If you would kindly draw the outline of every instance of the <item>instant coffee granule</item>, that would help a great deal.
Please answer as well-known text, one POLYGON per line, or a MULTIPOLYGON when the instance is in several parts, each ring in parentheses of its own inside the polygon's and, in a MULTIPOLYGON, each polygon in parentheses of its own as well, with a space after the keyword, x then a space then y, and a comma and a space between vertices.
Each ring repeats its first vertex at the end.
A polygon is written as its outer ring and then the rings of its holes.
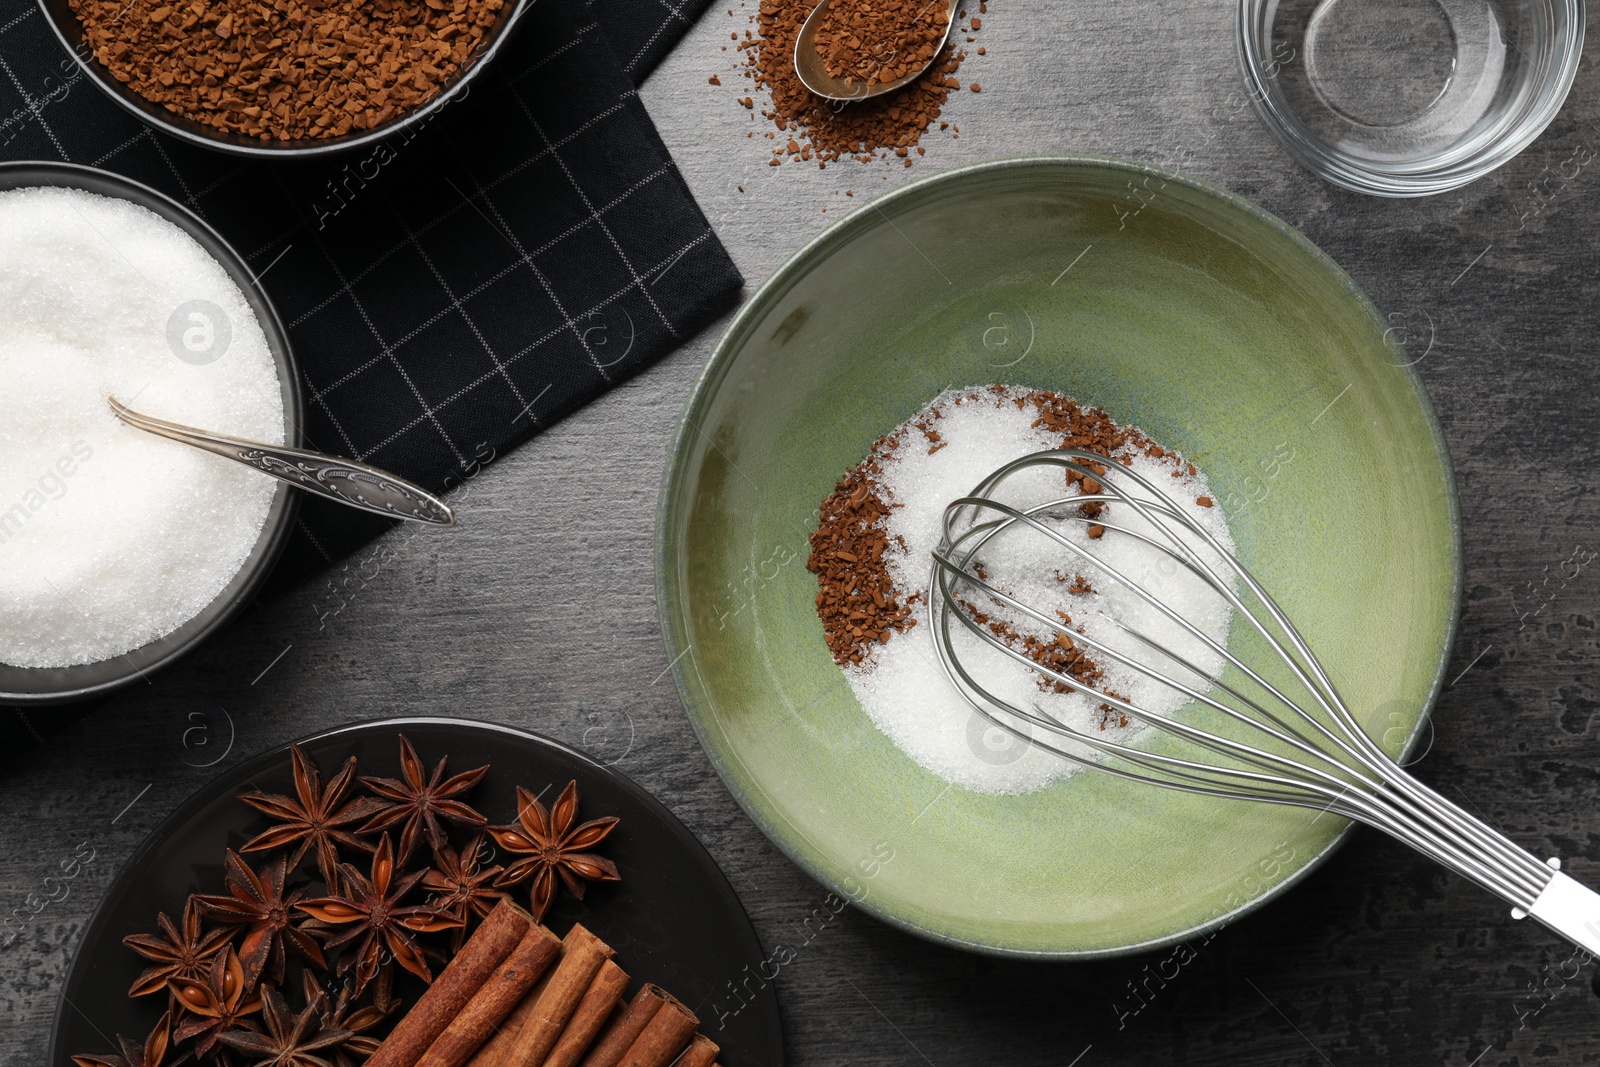
MULTIPOLYGON (((1063 626, 1049 641, 1034 635, 1020 633, 1009 621, 990 616, 969 600, 962 598, 960 604, 973 621, 986 628, 1005 644, 1046 668, 1070 676, 1087 687, 1100 687, 1111 696, 1127 702, 1127 696, 1105 685, 1105 669, 1083 651, 1078 642, 1067 631, 1073 627, 1073 617, 1065 611, 1055 611, 1063 626)), ((1096 706, 1099 727, 1102 731, 1111 726, 1127 727, 1128 716, 1104 701, 1096 706)), ((1073 692, 1070 686, 1058 681, 1052 681, 1041 675, 1036 683, 1040 689, 1062 694, 1073 692)), ((1081 595, 1090 591, 1080 577, 1078 585, 1067 590, 1081 595)))
MULTIPOLYGON (((944 673, 927 616, 932 555, 944 534, 945 506, 1006 462, 1041 449, 1075 447, 1098 456, 1071 480, 1086 495, 1095 495, 1118 464, 1143 478, 1170 482, 1173 500, 1227 552, 1233 540, 1205 474, 1137 429, 1059 393, 996 384, 946 391, 876 442, 863 460, 846 471, 822 503, 807 565, 817 579, 816 604, 822 635, 863 713, 909 758, 948 781, 995 795, 1029 792, 1073 773, 1074 766, 1024 743, 1013 746, 966 702, 944 673)), ((1216 674, 1225 661, 1206 640, 1225 643, 1233 615, 1227 601, 1136 536, 1141 518, 1124 505, 1081 500, 1063 505, 1100 526, 1108 547, 1100 565, 1042 537, 1019 537, 985 549, 967 565, 1001 596, 974 585, 956 588, 958 615, 1017 658, 987 648, 954 616, 949 639, 990 692, 1068 727, 1128 743, 1140 727, 1118 707, 1125 702, 1161 714, 1177 714, 1188 701, 1187 694, 1163 685, 1106 650, 1135 654, 1124 627, 1164 635, 1164 621, 1133 591, 1098 568, 1108 562, 1153 590, 1204 635, 1173 635, 1173 647, 1204 675, 1216 674), (1045 618, 1015 609, 1013 601, 1037 606, 1045 618)), ((1062 490, 1065 471, 1037 468, 1008 483, 1003 499, 1022 509, 1073 496, 1062 490)), ((1085 547, 1085 525, 1058 510, 1057 530, 1085 547)))
POLYGON ((948 29, 948 9, 938 0, 877 0, 873 3, 852 3, 841 0, 827 7, 816 33, 816 49, 830 75, 852 84, 890 83, 921 69, 943 45, 948 29))
POLYGON ((70 0, 96 57, 117 80, 166 109, 211 127, 265 141, 330 137, 372 128, 433 98, 473 59, 503 10, 502 0, 210 0, 70 0))
MULTIPOLYGON (((826 100, 807 91, 794 70, 793 55, 798 31, 815 6, 815 0, 762 0, 752 20, 756 29, 746 31, 736 48, 745 53, 745 75, 770 95, 770 107, 760 110, 777 128, 766 136, 777 141, 769 165, 815 160, 820 168, 847 156, 867 163, 877 158, 910 167, 914 156, 924 153, 918 142, 938 118, 950 93, 963 87, 956 74, 968 53, 953 43, 945 44, 928 71, 906 87, 872 99, 848 103, 826 100)), ((843 26, 865 27, 877 19, 870 0, 838 0, 830 9, 843 26)), ((959 11, 957 29, 973 41, 965 9, 959 11)), ((889 35, 918 13, 911 7, 909 16, 890 19, 889 35)), ((861 48, 869 53, 878 44, 857 33, 861 48)), ((927 18, 943 24, 944 11, 930 12, 927 18)), ((745 96, 739 103, 754 110, 755 100, 745 96)), ((959 137, 959 127, 950 127, 950 136, 959 137)))
MULTIPOLYGON (((816 605, 830 652, 841 666, 859 665, 870 658, 872 647, 916 624, 911 607, 921 599, 921 591, 898 588, 892 578, 884 555, 896 542, 903 553, 905 540, 886 532, 892 511, 904 507, 884 480, 884 466, 908 448, 920 446, 932 457, 950 444, 940 426, 948 406, 957 409, 964 403, 1009 408, 1029 414, 1028 429, 1044 434, 1052 447, 1085 450, 1130 466, 1138 453, 1168 469, 1173 477, 1196 476, 1197 468, 1136 429, 1118 424, 1100 408, 1086 407, 1064 394, 992 385, 945 397, 929 406, 924 413, 875 442, 866 459, 847 471, 821 506, 817 529, 810 536, 811 551, 807 565, 820 582, 816 605)), ((1099 684, 1104 671, 1069 638, 1057 633, 1051 641, 1014 632, 1004 620, 993 620, 972 608, 975 620, 1044 665, 1065 670, 1087 684, 1099 684)), ((1083 495, 1098 495, 1104 487, 1094 478, 1066 469, 1065 482, 1083 495)), ((1071 595, 1091 595, 1094 590, 1082 574, 1055 574, 1071 595)), ((1101 517, 1106 504, 1088 500, 1078 508, 1089 519, 1101 517)), ((1104 475, 1104 463, 1086 462, 1092 473, 1104 475)), ((1209 509, 1214 503, 1208 495, 1198 495, 1196 503, 1209 509)))
POLYGON ((881 472, 877 457, 892 454, 902 434, 878 441, 866 460, 848 471, 823 503, 818 528, 810 536, 811 552, 806 566, 819 577, 816 605, 830 651, 839 665, 861 664, 873 643, 886 643, 891 633, 902 632, 915 623, 910 606, 921 594, 902 595, 895 587, 882 559, 888 542, 881 526, 892 505, 875 477, 881 472))

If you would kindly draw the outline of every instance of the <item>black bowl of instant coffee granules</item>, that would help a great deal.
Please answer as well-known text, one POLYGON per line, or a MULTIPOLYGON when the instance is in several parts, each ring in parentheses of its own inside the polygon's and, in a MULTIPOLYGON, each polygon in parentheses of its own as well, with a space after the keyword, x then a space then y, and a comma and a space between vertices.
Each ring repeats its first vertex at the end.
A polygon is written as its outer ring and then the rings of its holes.
POLYGON ((39 0, 53 31, 92 79, 113 100, 155 128, 198 145, 255 157, 313 156, 348 151, 420 125, 464 92, 471 78, 495 56, 532 0, 39 0))

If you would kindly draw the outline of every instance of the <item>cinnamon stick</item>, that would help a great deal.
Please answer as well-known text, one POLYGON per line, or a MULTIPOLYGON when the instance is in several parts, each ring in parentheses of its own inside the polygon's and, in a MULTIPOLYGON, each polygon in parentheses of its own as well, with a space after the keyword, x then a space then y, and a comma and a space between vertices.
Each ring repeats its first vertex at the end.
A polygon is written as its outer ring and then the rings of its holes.
POLYGON ((635 995, 624 1011, 612 1022, 598 1042, 581 1063, 581 1067, 615 1067, 670 995, 656 985, 646 984, 635 995))
POLYGON ((518 1007, 518 1029, 498 1067, 540 1067, 601 967, 612 954, 612 949, 580 924, 575 924, 563 942, 560 961, 540 988, 518 1007))
POLYGON ((667 1067, 689 1044, 699 1025, 699 1020, 688 1008, 675 998, 667 995, 664 1002, 620 1060, 618 1067, 667 1067))
POLYGON ((549 981, 550 975, 548 971, 502 1023, 491 1037, 482 1045, 468 1062, 467 1067, 499 1067, 520 1031, 524 1019, 529 1015, 538 995, 549 981))
POLYGON ((533 1014, 544 991, 553 976, 548 971, 534 986, 492 1036, 468 1062, 467 1067, 496 1067, 507 1062, 507 1056, 525 1023, 533 1014))
POLYGON ((489 1037, 535 983, 548 969, 559 953, 561 942, 542 925, 533 924, 511 953, 484 983, 464 1008, 418 1061, 417 1067, 461 1067, 489 1037))
POLYGON ((491 912, 367 1062, 367 1067, 414 1067, 427 1050, 517 946, 533 924, 532 916, 508 900, 502 900, 491 912))
POLYGON ((571 1018, 544 1062, 542 1067, 574 1067, 589 1048, 621 998, 629 980, 627 974, 611 960, 607 960, 601 967, 574 1011, 571 1018))
POLYGON ((696 1034, 689 1047, 678 1060, 675 1067, 714 1067, 720 1049, 718 1045, 703 1034, 696 1034))

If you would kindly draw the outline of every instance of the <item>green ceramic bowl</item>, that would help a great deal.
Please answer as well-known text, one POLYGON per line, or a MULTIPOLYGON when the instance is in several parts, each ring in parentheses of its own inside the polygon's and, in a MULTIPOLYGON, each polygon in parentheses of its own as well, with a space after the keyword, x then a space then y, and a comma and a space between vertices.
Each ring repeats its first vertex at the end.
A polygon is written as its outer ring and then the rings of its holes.
POLYGON ((1229 920, 1284 890, 1331 852, 1348 827, 1332 815, 1174 793, 1086 771, 1029 796, 994 797, 951 786, 911 761, 871 724, 828 655, 813 605, 817 583, 804 566, 820 500, 876 439, 944 388, 1001 381, 1069 393, 1201 463, 1227 514, 1241 557, 1295 620, 1358 715, 1392 753, 1407 750, 1425 720, 1448 658, 1460 593, 1459 525, 1453 477, 1434 412, 1396 337, 1349 277, 1280 219, 1218 188, 1136 164, 1095 158, 1035 158, 982 164, 915 183, 860 210, 799 251, 742 309, 697 382, 669 457, 658 515, 656 593, 675 680, 699 739, 734 795, 768 836, 813 876, 877 917, 934 940, 997 954, 1039 957, 1100 957, 1169 945, 1229 920))

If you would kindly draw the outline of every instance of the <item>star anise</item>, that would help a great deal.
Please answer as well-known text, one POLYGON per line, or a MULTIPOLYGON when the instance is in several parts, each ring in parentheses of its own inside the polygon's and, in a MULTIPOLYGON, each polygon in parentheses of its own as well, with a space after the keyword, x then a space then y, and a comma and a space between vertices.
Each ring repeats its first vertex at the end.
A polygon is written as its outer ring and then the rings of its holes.
POLYGON ((171 979, 168 984, 178 1003, 193 1015, 178 1026, 173 1036, 178 1042, 194 1039, 196 1053, 203 1056, 213 1049, 220 1034, 250 1027, 245 1017, 259 1011, 262 1005, 261 997, 247 976, 236 952, 230 947, 215 957, 204 981, 171 979))
POLYGON ((122 1054, 106 1056, 86 1054, 72 1056, 73 1063, 80 1067, 160 1067, 169 1046, 171 1011, 163 1014, 142 1046, 118 1033, 117 1040, 122 1054))
POLYGON ((411 855, 420 837, 424 837, 435 851, 444 847, 447 840, 440 818, 463 825, 484 826, 487 819, 458 798, 475 786, 490 769, 487 765, 443 780, 447 758, 441 758, 430 777, 425 777, 425 767, 409 740, 402 733, 400 737, 403 780, 363 777, 359 780, 370 789, 393 802, 359 828, 360 833, 375 833, 404 823, 398 847, 398 861, 404 863, 411 855))
POLYGON ((372 846, 345 828, 372 816, 384 803, 377 798, 365 797, 345 801, 356 780, 357 759, 352 755, 324 789, 319 771, 297 745, 291 745, 296 797, 252 791, 240 795, 240 799, 278 821, 277 825, 252 838, 240 851, 249 852, 268 850, 296 844, 289 862, 290 869, 297 868, 309 849, 315 847, 320 870, 330 886, 334 885, 339 860, 336 844, 371 853, 372 846))
POLYGON ((422 952, 411 935, 418 932, 436 932, 461 926, 462 921, 426 905, 401 905, 401 900, 423 879, 423 872, 399 875, 398 881, 389 836, 383 834, 373 859, 370 880, 348 863, 339 864, 344 894, 303 901, 295 906, 323 922, 335 925, 349 925, 349 929, 332 937, 325 945, 331 949, 360 939, 354 955, 358 996, 377 973, 384 946, 399 964, 428 982, 433 978, 422 952))
POLYGON ((335 1067, 355 1067, 376 1052, 383 1040, 365 1033, 400 1007, 383 975, 392 975, 392 969, 384 969, 374 987, 373 1003, 353 1010, 354 993, 347 981, 335 998, 323 990, 309 971, 302 973, 308 1003, 321 996, 322 1009, 321 1022, 324 1029, 344 1032, 346 1037, 327 1048, 328 1058, 335 1067))
POLYGON ((312 937, 295 925, 293 907, 305 894, 303 887, 284 895, 289 866, 287 856, 283 854, 268 862, 258 875, 233 850, 228 849, 225 861, 225 880, 230 895, 202 895, 194 898, 203 909, 228 924, 246 926, 245 933, 238 952, 247 972, 253 975, 269 973, 274 983, 282 983, 287 949, 291 946, 316 967, 327 967, 320 947, 312 937))
POLYGON ((571 781, 548 812, 535 796, 519 785, 517 789, 519 825, 488 828, 488 832, 500 846, 512 852, 530 854, 507 868, 496 881, 497 886, 512 886, 532 877, 531 910, 536 920, 541 920, 555 898, 557 873, 569 892, 580 901, 584 897, 585 881, 620 881, 620 876, 614 863, 604 857, 584 851, 600 843, 621 821, 614 817, 597 818, 574 827, 579 803, 576 780, 571 781))
POLYGON ((181 931, 162 911, 156 919, 160 935, 134 934, 124 937, 123 944, 155 964, 141 974, 130 987, 129 996, 137 997, 165 990, 169 979, 199 979, 205 974, 209 963, 232 938, 233 931, 225 927, 203 932, 200 910, 194 897, 190 897, 184 908, 181 931))
POLYGON ((475 835, 460 853, 448 847, 435 851, 435 868, 426 872, 420 885, 436 894, 429 903, 465 923, 472 914, 485 918, 498 902, 508 895, 493 888, 493 882, 504 869, 499 865, 480 867, 485 837, 475 835))
POLYGON ((285 999, 273 988, 263 995, 263 1020, 265 1031, 233 1030, 220 1033, 217 1038, 227 1046, 245 1054, 255 1067, 334 1067, 330 1061, 319 1053, 346 1040, 351 1036, 348 1031, 326 1028, 323 1022, 325 997, 318 993, 299 1014, 291 1013, 285 999))

